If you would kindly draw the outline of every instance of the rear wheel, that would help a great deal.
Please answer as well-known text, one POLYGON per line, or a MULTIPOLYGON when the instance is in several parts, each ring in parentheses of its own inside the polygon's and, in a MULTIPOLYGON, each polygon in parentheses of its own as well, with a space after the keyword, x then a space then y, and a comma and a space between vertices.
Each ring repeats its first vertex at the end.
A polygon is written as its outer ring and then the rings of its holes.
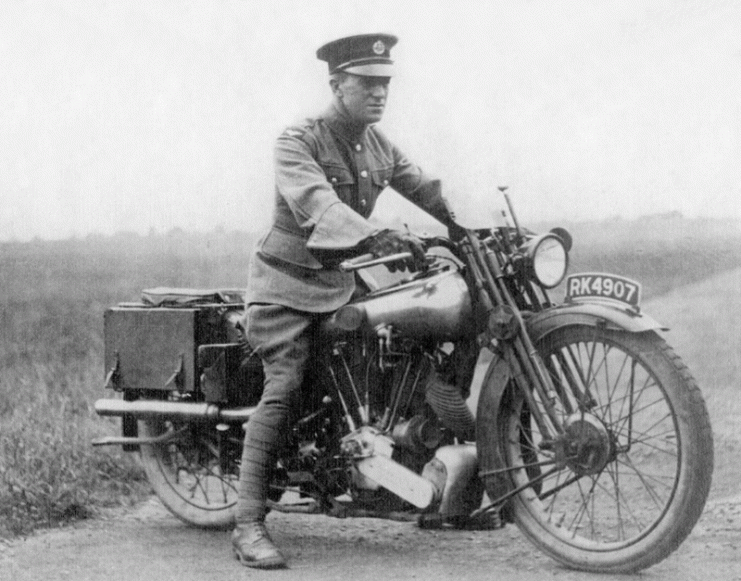
POLYGON ((164 505, 178 518, 195 526, 211 528, 227 528, 233 525, 237 494, 239 442, 238 428, 223 426, 224 431, 213 425, 151 419, 139 422, 139 434, 146 437, 172 436, 158 444, 141 445, 141 460, 151 486, 164 505))
POLYGON ((588 326, 575 326, 558 329, 544 338, 537 347, 556 386, 556 405, 566 432, 553 440, 543 437, 523 397, 513 390, 497 420, 501 457, 514 487, 522 490, 513 500, 515 520, 526 536, 545 552, 568 567, 597 572, 633 572, 655 564, 675 550, 692 529, 701 514, 709 491, 713 462, 712 435, 708 417, 699 389, 682 362, 661 338, 652 333, 632 334, 588 326))

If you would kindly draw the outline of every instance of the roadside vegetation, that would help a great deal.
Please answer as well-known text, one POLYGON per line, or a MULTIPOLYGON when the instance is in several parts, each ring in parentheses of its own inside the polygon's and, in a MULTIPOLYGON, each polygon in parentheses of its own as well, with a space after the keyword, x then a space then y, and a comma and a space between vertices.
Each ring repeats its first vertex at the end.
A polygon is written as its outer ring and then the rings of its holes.
POLYGON ((143 288, 163 285, 199 287, 245 285, 250 237, 229 234, 191 235, 175 231, 167 235, 142 237, 127 234, 50 242, 0 243, 0 436, 0 537, 25 534, 40 526, 51 526, 90 516, 104 508, 125 505, 143 498, 150 491, 134 455, 123 453, 119 447, 93 448, 90 443, 94 438, 121 433, 118 420, 99 418, 92 409, 94 401, 103 396, 103 311, 121 301, 137 300, 143 288))
POLYGON ((565 226, 574 238, 574 246, 571 253, 571 272, 597 271, 620 274, 642 282, 644 299, 655 297, 687 284, 700 281, 712 275, 741 265, 741 222, 734 220, 685 219, 675 213, 641 218, 629 221, 617 219, 608 221, 559 225, 565 226))
MULTIPOLYGON (((39 527, 55 526, 94 515, 107 508, 124 506, 144 498, 150 491, 134 455, 124 453, 117 447, 93 448, 89 443, 97 437, 119 434, 118 420, 100 418, 93 412, 93 402, 103 396, 103 311, 119 302, 137 300, 142 289, 157 286, 242 288, 246 285, 248 257, 253 238, 248 234, 231 233, 189 234, 177 231, 164 235, 140 236, 129 234, 50 242, 0 243, 0 487, 0 537, 26 534, 39 527)), ((643 284, 646 299, 724 271, 741 267, 741 226, 735 222, 688 220, 673 216, 639 220, 565 225, 575 237, 572 271, 608 271, 639 279, 643 284)))

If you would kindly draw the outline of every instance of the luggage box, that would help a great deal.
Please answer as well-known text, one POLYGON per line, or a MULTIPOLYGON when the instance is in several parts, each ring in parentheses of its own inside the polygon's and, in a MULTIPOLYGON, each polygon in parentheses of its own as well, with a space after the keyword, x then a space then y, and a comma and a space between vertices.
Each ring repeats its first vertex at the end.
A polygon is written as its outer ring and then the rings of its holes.
POLYGON ((206 344, 225 344, 228 339, 222 315, 217 308, 168 308, 140 306, 120 306, 107 309, 104 318, 106 384, 117 389, 176 390, 182 392, 196 391, 199 387, 198 346, 206 344))
POLYGON ((209 346, 208 358, 213 360, 220 351, 234 351, 242 339, 239 327, 244 307, 240 293, 230 290, 206 290, 158 288, 143 291, 141 303, 122 303, 105 311, 104 322, 106 386, 119 390, 175 390, 183 393, 199 391, 203 361, 199 361, 199 347, 203 355, 203 346, 209 346))

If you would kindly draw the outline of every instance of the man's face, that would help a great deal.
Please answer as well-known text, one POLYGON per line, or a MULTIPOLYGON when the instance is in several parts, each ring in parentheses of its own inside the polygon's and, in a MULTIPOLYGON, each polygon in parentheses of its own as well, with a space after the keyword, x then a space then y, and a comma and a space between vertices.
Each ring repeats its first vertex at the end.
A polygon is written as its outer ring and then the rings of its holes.
POLYGON ((383 115, 389 90, 390 77, 373 77, 348 74, 344 80, 333 85, 334 94, 338 97, 353 120, 359 123, 370 124, 380 121, 383 115))

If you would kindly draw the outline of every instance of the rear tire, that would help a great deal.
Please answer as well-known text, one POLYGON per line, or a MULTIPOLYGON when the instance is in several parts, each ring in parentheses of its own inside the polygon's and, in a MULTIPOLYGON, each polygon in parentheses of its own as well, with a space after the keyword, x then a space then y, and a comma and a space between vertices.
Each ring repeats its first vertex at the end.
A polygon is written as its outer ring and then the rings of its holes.
MULTIPOLYGON (((672 553, 689 534, 702 513, 710 487, 713 464, 712 430, 701 392, 683 363, 656 333, 633 334, 589 326, 571 326, 555 330, 536 345, 559 393, 556 408, 567 427, 567 436, 553 443, 545 443, 523 397, 514 388, 499 409, 498 426, 499 451, 513 487, 525 487, 512 501, 515 521, 523 532, 536 546, 569 568, 595 572, 635 572, 657 563, 672 553)), ((501 481, 495 475, 484 478, 490 495, 501 492, 501 481)), ((485 387, 481 397, 489 397, 496 390, 485 387)))
POLYGON ((237 500, 238 467, 234 466, 234 452, 225 441, 227 434, 217 431, 215 426, 151 419, 138 422, 140 436, 149 437, 160 436, 169 430, 182 431, 180 435, 164 443, 141 446, 140 457, 149 482, 162 503, 177 517, 187 523, 198 527, 225 529, 233 526, 235 505, 237 500))

